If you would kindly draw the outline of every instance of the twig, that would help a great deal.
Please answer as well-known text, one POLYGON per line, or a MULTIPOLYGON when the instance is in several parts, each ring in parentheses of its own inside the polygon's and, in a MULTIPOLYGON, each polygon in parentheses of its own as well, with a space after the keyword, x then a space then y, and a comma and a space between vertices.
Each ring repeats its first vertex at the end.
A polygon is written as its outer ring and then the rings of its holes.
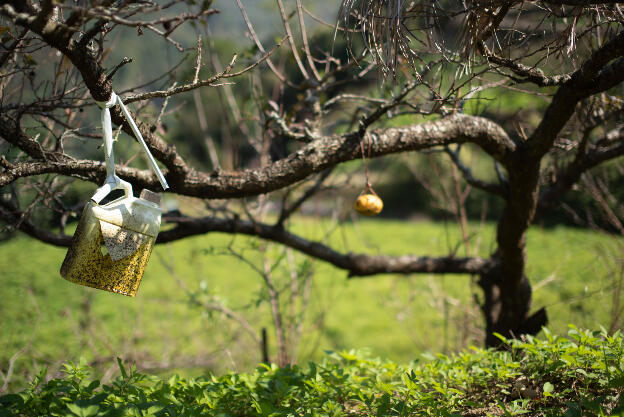
MULTIPOLYGON (((265 53, 265 50, 257 35, 249 18, 244 7, 241 2, 241 0, 236 0, 238 6, 241 12, 248 29, 251 37, 257 47, 261 53, 265 53)), ((278 70, 274 64, 271 59, 267 59, 267 63, 272 72, 273 72, 280 81, 292 87, 297 87, 289 80, 278 70)))
POLYGON ((198 36, 197 45, 197 56, 195 74, 193 80, 193 84, 199 83, 198 82, 199 78, 199 74, 201 66, 201 62, 202 48, 201 43, 202 39, 201 34, 198 36))
POLYGON ((133 62, 133 58, 124 57, 119 64, 116 65, 110 73, 106 76, 106 80, 108 81, 112 79, 115 74, 120 68, 129 63, 133 62))
POLYGON ((303 16, 301 0, 297 0, 297 10, 299 21, 300 30, 305 53, 307 58, 309 67, 312 71, 316 81, 320 81, 321 78, 316 68, 310 49, 304 20, 303 16))
POLYGON ((449 146, 445 146, 444 150, 449 156, 451 160, 462 174, 467 183, 478 188, 493 194, 506 198, 506 194, 504 190, 500 185, 476 179, 469 168, 463 164, 459 156, 460 145, 454 152, 449 146))
POLYGON ((155 98, 162 98, 188 91, 205 86, 215 86, 214 83, 221 79, 231 78, 239 76, 253 69, 269 58, 281 45, 284 41, 284 39, 270 51, 266 53, 257 61, 241 70, 236 72, 232 72, 233 67, 238 55, 234 55, 230 62, 223 71, 220 72, 205 80, 195 82, 187 84, 174 88, 129 96, 123 99, 124 104, 131 103, 137 101, 155 98))

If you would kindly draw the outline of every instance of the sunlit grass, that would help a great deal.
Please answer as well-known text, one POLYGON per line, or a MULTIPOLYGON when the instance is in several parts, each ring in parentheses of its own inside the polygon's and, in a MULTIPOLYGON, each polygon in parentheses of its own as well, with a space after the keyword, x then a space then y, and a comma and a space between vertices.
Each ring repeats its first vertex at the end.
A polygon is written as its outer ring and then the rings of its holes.
MULTIPOLYGON (((228 307, 241 312, 255 328, 268 327, 271 352, 276 349, 266 302, 256 306, 263 288, 261 279, 250 267, 225 253, 230 245, 258 262, 257 239, 212 233, 155 248, 136 299, 78 286, 63 280, 58 272, 66 251, 22 237, 0 244, 0 266, 3 298, 0 307, 0 368, 6 369, 10 357, 23 349, 14 371, 20 376, 46 364, 57 365, 62 361, 83 355, 89 360, 124 356, 157 369, 174 366, 212 369, 219 372, 229 369, 247 370, 260 360, 260 348, 239 327, 217 315, 208 315, 189 304, 186 291, 195 292, 202 285, 228 307)), ((463 346, 480 343, 482 322, 472 297, 481 295, 471 277, 456 275, 381 276, 347 279, 346 272, 316 261, 312 295, 306 319, 310 332, 305 334, 299 354, 300 361, 319 358, 325 349, 370 348, 375 354, 400 362, 411 361, 423 352, 453 351, 463 346)), ((528 240, 528 274, 534 286, 535 307, 548 306, 549 326, 554 332, 565 332, 568 323, 594 328, 610 323, 612 283, 604 248, 616 244, 612 239, 591 231, 558 227, 553 229, 531 228, 528 240)), ((297 217, 293 223, 295 231, 311 239, 320 239, 330 232, 329 245, 343 252, 383 253, 397 255, 408 253, 442 255, 456 250, 459 257, 466 255, 458 230, 451 224, 368 219, 333 229, 329 222, 297 217)), ((486 257, 493 249, 494 225, 471 224, 471 252, 486 257)), ((16 376, 16 384, 24 379, 16 376)))

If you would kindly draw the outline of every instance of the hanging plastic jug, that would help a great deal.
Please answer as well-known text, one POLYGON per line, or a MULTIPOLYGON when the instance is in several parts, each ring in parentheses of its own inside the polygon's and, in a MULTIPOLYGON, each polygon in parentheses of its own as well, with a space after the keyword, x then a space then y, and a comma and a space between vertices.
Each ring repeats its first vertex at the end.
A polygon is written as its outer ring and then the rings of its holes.
POLYGON ((61 275, 68 281, 129 296, 135 296, 160 228, 161 219, 160 196, 144 189, 140 198, 133 197, 131 187, 126 195, 107 204, 99 205, 92 201, 88 202, 84 209, 70 248, 61 267, 61 275))
POLYGON ((168 188, 167 183, 146 146, 140 133, 129 113, 119 98, 114 93, 109 102, 99 104, 103 107, 102 118, 107 176, 105 184, 97 190, 84 209, 70 247, 61 267, 61 276, 71 282, 130 296, 135 296, 160 228, 161 218, 160 195, 147 190, 142 191, 140 198, 134 197, 131 184, 121 179, 115 175, 112 141, 112 129, 109 108, 119 104, 134 132, 147 153, 152 167, 164 188, 168 188), (99 202, 114 189, 124 189, 124 196, 101 206, 99 202))

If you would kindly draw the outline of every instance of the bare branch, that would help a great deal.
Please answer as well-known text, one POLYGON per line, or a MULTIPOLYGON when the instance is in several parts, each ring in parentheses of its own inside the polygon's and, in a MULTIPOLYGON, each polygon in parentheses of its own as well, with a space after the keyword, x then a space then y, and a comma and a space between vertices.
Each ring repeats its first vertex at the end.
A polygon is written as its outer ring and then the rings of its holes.
POLYGON ((0 218, 9 225, 18 229, 34 238, 46 243, 58 246, 67 247, 71 244, 72 236, 54 233, 36 226, 30 220, 22 218, 21 217, 17 208, 10 203, 0 198, 0 218))
POLYGON ((317 180, 314 185, 309 188, 292 204, 288 205, 287 206, 285 201, 278 220, 276 223, 276 226, 283 226, 284 222, 295 212, 301 207, 303 203, 316 194, 320 189, 326 179, 328 178, 332 171, 332 169, 328 169, 320 174, 317 180))
POLYGON ((0 68, 5 65, 8 60, 14 55, 15 49, 19 47, 30 30, 24 29, 11 44, 6 47, 2 48, 6 50, 0 57, 0 68))
POLYGON ((573 73, 570 79, 559 88, 545 112, 539 125, 528 140, 531 150, 531 154, 535 157, 542 157, 552 146, 558 134, 571 117, 578 102, 586 97, 611 88, 624 80, 624 58, 619 58, 624 56, 624 30, 606 42, 587 59, 578 70, 573 73), (608 65, 613 59, 617 59, 613 64, 608 65))
POLYGON ((461 160, 459 154, 460 147, 458 145, 457 150, 453 151, 450 147, 446 146, 445 151, 450 157, 450 158, 462 174, 467 183, 475 187, 496 195, 506 198, 507 193, 506 193, 505 189, 498 184, 491 183, 477 179, 473 176, 472 172, 461 160))
POLYGON ((516 81, 531 82, 541 87, 562 85, 564 83, 570 80, 571 76, 570 74, 566 74, 550 76, 545 75, 543 71, 539 68, 526 66, 517 60, 504 58, 500 57, 493 53, 483 44, 482 44, 480 49, 485 57, 491 62, 509 69, 519 76, 524 78, 516 81))
POLYGON ((205 80, 196 81, 166 90, 154 91, 147 93, 138 94, 124 98, 124 104, 131 103, 137 101, 155 98, 161 98, 170 96, 193 90, 201 87, 213 85, 216 82, 222 79, 226 79, 236 77, 252 70, 269 58, 282 44, 287 39, 282 39, 279 44, 278 44, 268 52, 263 54, 263 56, 252 64, 236 72, 231 72, 237 59, 237 55, 233 56, 229 64, 220 72, 205 80))
POLYGON ((228 219, 208 218, 194 219, 164 216, 166 221, 177 224, 173 229, 161 232, 158 237, 158 243, 168 242, 190 236, 212 232, 219 232, 251 235, 286 245, 301 252, 330 263, 337 267, 348 271, 350 276, 354 277, 388 273, 406 274, 415 273, 479 273, 493 266, 492 261, 476 257, 466 258, 444 257, 424 257, 409 255, 396 257, 361 254, 342 254, 321 243, 310 241, 288 232, 278 226, 274 226, 237 219, 228 219))
MULTIPOLYGON (((84 16, 94 18, 98 18, 107 21, 113 22, 120 25, 131 27, 146 27, 158 25, 174 26, 166 32, 159 33, 167 38, 180 24, 190 20, 197 20, 198 18, 220 13, 219 10, 207 8, 195 13, 183 13, 170 17, 163 17, 156 19, 139 21, 126 19, 120 16, 115 10, 108 7, 104 7, 98 6, 86 8, 81 8, 66 5, 61 7, 79 11, 84 16)), ((151 11, 158 11, 156 9, 151 11)))
MULTIPOLYGON (((245 9, 240 0, 236 0, 243 17, 253 41, 261 53, 265 54, 265 50, 262 45, 259 39, 247 14, 245 9)), ((294 87, 294 85, 279 71, 270 58, 266 60, 269 67, 276 76, 281 82, 286 83, 290 86, 294 87)))
POLYGON ((579 153, 577 157, 557 175, 555 181, 548 184, 540 195, 538 206, 540 213, 557 205, 561 202, 562 197, 580 180, 583 173, 597 166, 606 161, 624 156, 624 129, 618 128, 608 133, 597 143, 610 143, 610 146, 604 146, 590 148, 586 153, 579 153))
POLYGON ((321 78, 316 68, 312 54, 310 50, 303 14, 303 10, 301 0, 297 0, 297 10, 301 35, 305 53, 308 63, 308 65, 312 71, 313 74, 316 81, 320 81, 321 78))
POLYGON ((133 62, 133 58, 124 57, 119 64, 118 64, 111 70, 107 76, 107 80, 112 80, 112 79, 117 71, 125 65, 129 64, 129 63, 133 62))
POLYGON ((282 22, 284 26, 285 31, 291 47, 291 51, 301 73, 306 80, 311 79, 303 64, 293 38, 289 23, 288 21, 289 19, 286 15, 285 9, 282 0, 276 0, 278 7, 280 11, 282 22))
MULTIPOLYGON (((300 150, 263 168, 236 172, 225 171, 208 174, 189 170, 174 149, 155 136, 141 123, 140 128, 148 145, 156 157, 168 167, 172 167, 178 171, 166 173, 167 180, 171 179, 172 190, 180 194, 205 198, 234 198, 262 194, 288 186, 306 178, 311 174, 321 172, 340 163, 361 158, 361 136, 357 133, 321 138, 310 143, 300 150)), ((457 114, 438 120, 416 125, 397 128, 378 129, 368 132, 371 142, 370 157, 378 157, 395 153, 425 149, 456 143, 471 142, 477 144, 496 159, 504 162, 515 149, 515 145, 500 126, 484 118, 457 114)), ((20 177, 53 173, 101 180, 103 172, 103 163, 91 161, 70 161, 65 163, 48 162, 23 164, 20 169, 0 174, 0 185, 5 185, 20 177)), ((148 188, 158 188, 157 178, 151 172, 120 167, 119 176, 148 188)), ((112 113, 115 123, 125 123, 117 110, 112 113)))
POLYGON ((177 276, 175 268, 173 264, 162 256, 157 253, 157 255, 161 262, 172 276, 174 276, 179 285, 187 295, 191 304, 204 308, 209 311, 215 311, 221 313, 227 318, 239 324, 252 338, 257 343, 261 342, 258 334, 250 323, 243 316, 219 302, 204 300, 199 297, 195 294, 185 285, 184 281, 177 276))

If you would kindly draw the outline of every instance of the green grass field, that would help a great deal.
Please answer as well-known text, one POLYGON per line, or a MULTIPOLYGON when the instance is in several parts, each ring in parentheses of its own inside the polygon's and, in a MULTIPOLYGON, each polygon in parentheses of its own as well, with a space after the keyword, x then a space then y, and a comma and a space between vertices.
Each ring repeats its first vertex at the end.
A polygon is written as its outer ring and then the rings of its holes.
MULTIPOLYGON (((241 236, 210 234, 156 247, 137 295, 134 299, 72 284, 62 279, 58 272, 66 250, 46 245, 22 236, 0 244, 0 270, 2 294, 0 305, 0 369, 5 374, 13 362, 12 377, 7 389, 15 391, 42 366, 48 366, 53 375, 63 361, 86 357, 106 379, 117 371, 115 358, 119 356, 137 363, 141 369, 152 372, 179 371, 188 376, 198 375, 207 369, 220 373, 228 369, 241 371, 250 369, 261 359, 259 347, 238 325, 219 314, 210 314, 189 302, 189 294, 199 292, 240 313, 257 329, 268 327, 271 353, 276 351, 268 303, 263 301, 266 292, 259 275, 243 262, 225 253, 225 248, 231 247, 249 256, 252 263, 260 262, 257 240, 241 236)), ((450 352, 471 344, 479 344, 482 337, 481 317, 471 300, 478 291, 469 276, 447 275, 380 276, 348 280, 345 272, 315 260, 309 304, 304 321, 306 325, 298 354, 299 363, 322 357, 324 349, 352 349, 369 348, 373 354, 405 364, 425 352, 450 352)), ((547 306, 550 319, 549 328, 555 333, 565 334, 568 323, 591 328, 611 325, 618 287, 612 268, 613 259, 622 243, 595 232, 561 227, 547 230, 532 228, 528 240, 528 273, 534 286, 534 307, 547 306)), ((334 248, 344 251, 396 254, 446 254, 458 245, 459 234, 454 225, 421 221, 410 222, 369 219, 335 229, 328 238, 334 248)), ((492 250, 494 225, 474 226, 471 247, 483 256, 492 250)), ((322 238, 330 229, 329 223, 298 217, 294 230, 309 238, 322 238)), ((288 268, 278 268, 274 276, 279 286, 287 280, 288 268)), ((293 253, 294 264, 301 263, 306 257, 293 253)), ((273 261, 280 250, 273 248, 267 252, 273 261)))

